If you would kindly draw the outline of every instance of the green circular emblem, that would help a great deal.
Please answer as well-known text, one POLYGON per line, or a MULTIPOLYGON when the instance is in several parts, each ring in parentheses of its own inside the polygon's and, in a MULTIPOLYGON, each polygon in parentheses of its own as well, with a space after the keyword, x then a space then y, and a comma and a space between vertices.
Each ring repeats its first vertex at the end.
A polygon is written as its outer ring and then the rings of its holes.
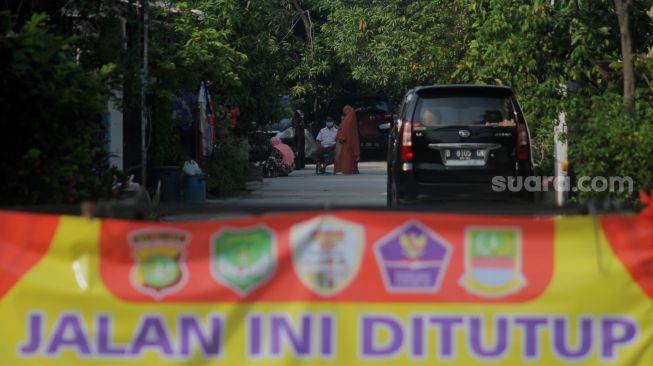
POLYGON ((179 266, 176 260, 166 255, 152 255, 140 263, 140 272, 146 284, 155 288, 161 288, 166 287, 175 282, 181 275, 179 266))

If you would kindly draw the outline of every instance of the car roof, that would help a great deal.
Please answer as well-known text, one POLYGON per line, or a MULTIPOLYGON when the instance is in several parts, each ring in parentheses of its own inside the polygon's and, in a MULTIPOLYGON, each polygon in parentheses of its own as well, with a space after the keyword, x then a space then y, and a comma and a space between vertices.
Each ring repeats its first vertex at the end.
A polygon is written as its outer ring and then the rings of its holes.
POLYGON ((473 91, 486 92, 492 90, 497 91, 501 91, 513 94, 513 91, 511 87, 500 85, 492 85, 470 84, 443 84, 445 85, 440 85, 418 86, 410 90, 409 93, 414 93, 418 94, 432 92, 462 91, 473 91))

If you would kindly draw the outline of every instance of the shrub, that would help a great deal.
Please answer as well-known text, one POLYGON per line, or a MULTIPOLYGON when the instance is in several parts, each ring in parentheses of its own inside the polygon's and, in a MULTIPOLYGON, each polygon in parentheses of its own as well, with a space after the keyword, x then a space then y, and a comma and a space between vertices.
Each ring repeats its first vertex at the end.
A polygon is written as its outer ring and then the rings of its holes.
POLYGON ((602 193, 592 192, 581 193, 579 197, 582 201, 595 197, 618 199, 632 202, 637 200, 637 192, 639 188, 649 188, 653 187, 653 110, 649 97, 640 94, 637 99, 635 111, 631 113, 622 113, 623 98, 620 94, 606 93, 600 96, 592 97, 588 101, 580 100, 572 120, 576 129, 570 134, 570 154, 572 166, 578 176, 601 177, 619 176, 632 178, 634 182, 633 192, 606 192, 602 193))
POLYGON ((82 69, 76 62, 70 39, 53 33, 47 27, 48 16, 36 14, 19 30, 13 31, 11 17, 6 13, 0 13, 0 68, 2 75, 0 83, 0 108, 3 112, 0 145, 3 151, 0 163, 0 176, 3 180, 0 201, 4 204, 45 204, 74 203, 83 200, 103 197, 111 195, 112 174, 108 164, 108 157, 104 149, 103 133, 100 116, 104 110, 106 101, 102 84, 97 76, 82 69))
POLYGON ((207 190, 209 194, 219 197, 233 196, 239 194, 245 187, 245 183, 247 179, 249 164, 247 157, 242 154, 239 140, 229 135, 217 143, 212 155, 205 164, 205 172, 207 176, 207 190))

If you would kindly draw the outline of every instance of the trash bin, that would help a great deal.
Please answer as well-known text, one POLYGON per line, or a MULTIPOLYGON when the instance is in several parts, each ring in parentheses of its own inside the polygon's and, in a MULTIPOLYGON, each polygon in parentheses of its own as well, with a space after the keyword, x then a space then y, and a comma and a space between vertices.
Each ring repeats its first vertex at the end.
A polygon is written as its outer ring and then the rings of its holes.
POLYGON ((196 175, 184 175, 183 196, 183 202, 204 202, 206 199, 206 180, 204 174, 200 174, 196 175))
POLYGON ((152 168, 152 180, 155 186, 159 181, 161 182, 160 191, 160 202, 180 202, 180 168, 177 166, 160 166, 152 168))

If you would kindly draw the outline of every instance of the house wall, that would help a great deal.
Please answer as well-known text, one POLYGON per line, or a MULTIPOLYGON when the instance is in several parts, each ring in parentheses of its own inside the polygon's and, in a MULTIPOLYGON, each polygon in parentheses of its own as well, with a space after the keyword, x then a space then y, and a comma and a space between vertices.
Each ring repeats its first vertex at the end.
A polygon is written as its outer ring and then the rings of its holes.
POLYGON ((110 164, 123 171, 123 114, 120 109, 120 106, 115 104, 114 100, 109 100, 107 105, 109 117, 108 127, 108 148, 110 156, 110 164))

